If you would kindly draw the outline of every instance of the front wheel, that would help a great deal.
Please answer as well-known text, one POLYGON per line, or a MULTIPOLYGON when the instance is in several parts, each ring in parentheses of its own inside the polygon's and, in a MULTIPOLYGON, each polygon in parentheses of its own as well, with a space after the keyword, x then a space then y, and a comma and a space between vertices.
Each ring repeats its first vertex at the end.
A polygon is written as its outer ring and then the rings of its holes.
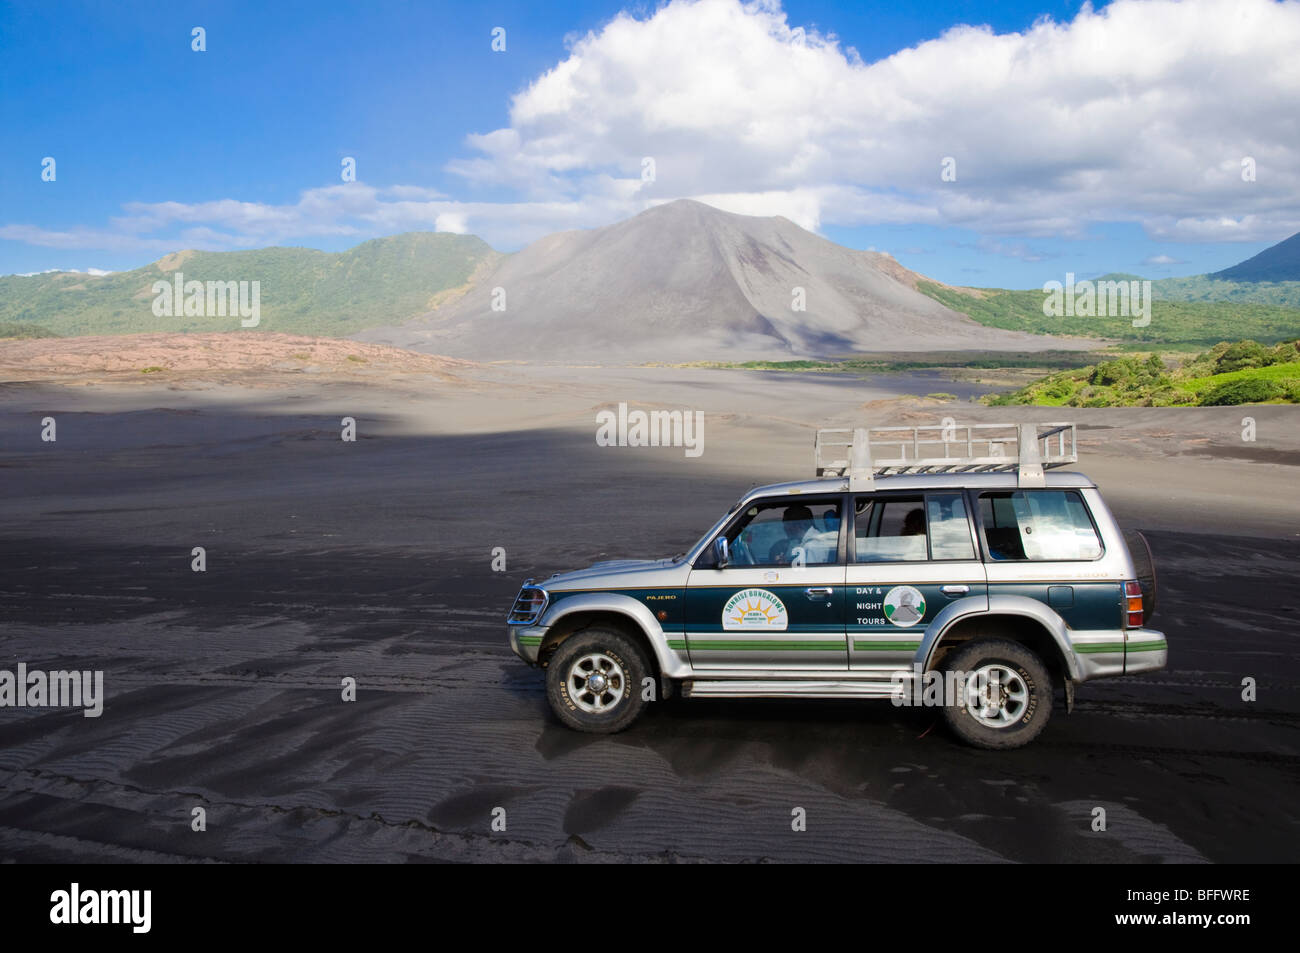
POLYGON ((612 629, 590 628, 575 634, 562 643, 550 659, 547 668, 547 691, 549 703, 559 719, 570 728, 589 733, 615 733, 629 727, 642 713, 646 704, 642 692, 643 680, 647 677, 649 668, 644 651, 632 639, 612 629))
POLYGON ((1045 666, 1036 654, 1019 643, 998 639, 972 641, 947 656, 943 662, 945 696, 943 710, 946 723, 960 739, 976 747, 999 750, 1018 748, 1034 740, 1047 724, 1052 712, 1052 684, 1045 666))

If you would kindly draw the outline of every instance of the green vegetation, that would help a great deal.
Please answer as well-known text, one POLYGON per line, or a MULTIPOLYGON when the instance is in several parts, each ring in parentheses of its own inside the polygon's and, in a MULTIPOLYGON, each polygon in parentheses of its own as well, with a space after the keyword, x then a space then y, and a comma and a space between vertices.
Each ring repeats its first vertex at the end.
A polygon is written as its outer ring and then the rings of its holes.
POLYGON ((1254 303, 1296 308, 1300 308, 1300 281, 1233 281, 1218 279, 1211 276, 1199 275, 1182 278, 1170 278, 1153 281, 1152 290, 1157 301, 1163 299, 1188 302, 1213 302, 1254 303))
POLYGON ((61 335, 108 334, 169 331, 220 331, 241 329, 238 317, 160 317, 153 314, 153 283, 183 272, 186 281, 259 281, 261 320, 257 330, 324 336, 347 336, 368 327, 399 322, 430 310, 449 292, 467 284, 477 267, 493 263, 501 256, 477 237, 442 233, 410 233, 367 242, 337 254, 302 248, 275 248, 234 252, 182 252, 143 268, 97 277, 71 273, 0 277, 0 328, 41 329, 61 335))
POLYGON ((0 322, 0 339, 10 339, 17 338, 26 339, 59 337, 58 335, 46 328, 38 325, 12 322, 0 322))
POLYGON ((1054 317, 1043 314, 1045 295, 1041 290, 992 290, 976 295, 921 280, 916 288, 948 307, 965 314, 983 325, 1024 332, 1114 339, 1126 350, 1150 350, 1153 345, 1186 351, 1199 349, 1223 340, 1245 335, 1262 342, 1274 343, 1292 338, 1300 331, 1300 282, 1288 283, 1297 285, 1295 306, 1247 301, 1182 301, 1162 300, 1154 284, 1150 325, 1133 328, 1131 317, 1054 317))
POLYGON ((1253 340, 1219 343, 1209 350, 1184 361, 1171 371, 1159 355, 1119 357, 1088 367, 1054 373, 1016 391, 982 398, 987 404, 1089 407, 1131 406, 1211 406, 1266 402, 1300 403, 1300 340, 1291 340, 1269 348, 1253 340))

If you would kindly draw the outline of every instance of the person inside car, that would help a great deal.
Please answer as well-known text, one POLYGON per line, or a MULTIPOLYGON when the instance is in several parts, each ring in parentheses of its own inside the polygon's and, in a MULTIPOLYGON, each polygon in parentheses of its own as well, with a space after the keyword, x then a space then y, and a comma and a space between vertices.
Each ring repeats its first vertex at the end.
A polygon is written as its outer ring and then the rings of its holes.
POLYGON ((924 513, 922 509, 918 507, 911 510, 906 514, 900 535, 905 536, 925 535, 926 531, 926 526, 924 513))
POLYGON ((769 551, 769 563, 777 565, 815 565, 834 562, 837 550, 839 521, 837 507, 829 507, 821 518, 819 527, 810 508, 801 504, 787 507, 782 519, 785 538, 774 544, 769 551))
MULTIPOLYGON (((800 504, 787 507, 782 518, 782 524, 785 536, 772 545, 769 551, 768 562, 777 565, 791 565, 798 557, 798 551, 803 549, 804 538, 813 527, 813 514, 807 506, 800 504)), ((803 561, 807 561, 806 552, 803 561)))

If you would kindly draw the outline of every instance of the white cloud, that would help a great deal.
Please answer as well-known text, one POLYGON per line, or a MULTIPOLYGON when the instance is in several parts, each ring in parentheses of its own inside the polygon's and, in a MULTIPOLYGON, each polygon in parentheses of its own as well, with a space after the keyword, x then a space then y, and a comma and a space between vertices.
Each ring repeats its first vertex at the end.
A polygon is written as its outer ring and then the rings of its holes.
POLYGON ((99 277, 113 274, 112 271, 105 270, 91 267, 86 269, 64 268, 66 269, 55 268, 32 272, 16 273, 16 277, 29 277, 46 274, 59 274, 63 273, 76 274, 83 274, 89 277, 99 277))
POLYGON ((794 189, 782 192, 749 193, 731 192, 687 196, 720 209, 738 214, 768 216, 781 215, 810 231, 820 229, 821 198, 811 191, 794 189))
POLYGON ((165 253, 176 250, 176 241, 166 238, 150 238, 127 234, 107 229, 97 229, 81 226, 65 229, 48 229, 40 226, 24 224, 0 225, 0 239, 18 241, 37 246, 62 249, 96 249, 110 251, 133 252, 143 251, 165 253))
POLYGON ((457 234, 464 234, 468 232, 466 216, 462 213, 444 212, 436 216, 434 224, 436 232, 447 232, 457 234))
POLYGON ((478 183, 509 183, 527 195, 582 200, 593 172, 622 176, 643 202, 700 195, 723 207, 776 215, 797 204, 801 221, 833 224, 923 222, 1026 235, 1080 235, 1095 221, 1138 221, 1154 236, 1176 240, 1255 240, 1280 237, 1300 228, 1300 131, 1293 116, 1300 99, 1300 4, 1250 0, 1120 0, 1097 12, 1086 5, 1069 24, 1042 18, 1025 32, 998 35, 984 27, 959 26, 930 41, 868 65, 829 36, 791 26, 777 4, 676 0, 642 20, 626 13, 573 42, 568 57, 513 98, 509 127, 468 139, 483 155, 453 163, 451 169, 478 183), (1241 180, 1241 160, 1250 155, 1259 165, 1255 183, 1241 180), (641 157, 655 158, 656 181, 639 182, 641 157), (956 159, 956 182, 939 181, 944 156, 956 159))

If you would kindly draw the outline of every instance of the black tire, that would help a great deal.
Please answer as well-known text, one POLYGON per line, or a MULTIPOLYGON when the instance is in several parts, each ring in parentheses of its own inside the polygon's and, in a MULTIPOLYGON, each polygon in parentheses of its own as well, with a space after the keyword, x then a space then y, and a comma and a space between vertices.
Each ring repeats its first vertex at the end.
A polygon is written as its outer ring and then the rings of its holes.
POLYGON ((643 679, 651 673, 645 652, 636 641, 617 630, 593 627, 578 632, 563 642, 550 658, 546 671, 548 701, 556 715, 566 726, 587 733, 612 734, 628 728, 644 711, 646 704, 642 692, 643 679), (605 677, 608 690, 600 693, 589 690, 590 678, 599 673, 605 677))
POLYGON ((952 732, 964 742, 976 747, 993 750, 1009 750, 1028 744, 1040 734, 1051 717, 1053 705, 1053 689, 1050 675, 1038 656, 1024 645, 1004 639, 980 639, 967 643, 944 658, 941 669, 945 676, 944 718, 952 732), (968 688, 975 689, 977 684, 970 684, 988 666, 1002 666, 1000 681, 1002 691, 1017 688, 1026 697, 1021 701, 1008 700, 1002 703, 995 717, 1005 719, 1003 725, 993 726, 982 722, 967 703, 968 688), (948 672, 958 673, 955 678, 955 697, 947 697, 948 672))
POLYGON ((1134 530, 1125 533, 1125 540, 1134 564, 1136 577, 1142 591, 1143 599, 1144 623, 1152 617, 1156 608, 1158 585, 1153 555, 1148 541, 1142 532, 1134 530))

